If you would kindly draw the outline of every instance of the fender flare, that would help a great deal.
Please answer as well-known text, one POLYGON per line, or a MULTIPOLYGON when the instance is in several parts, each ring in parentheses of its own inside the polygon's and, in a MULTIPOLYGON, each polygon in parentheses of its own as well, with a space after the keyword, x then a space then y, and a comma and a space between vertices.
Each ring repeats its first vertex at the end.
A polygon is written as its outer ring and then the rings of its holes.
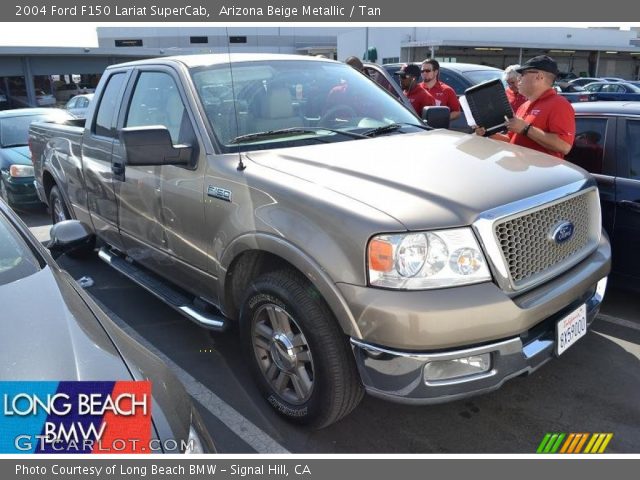
POLYGON ((230 242, 224 250, 220 257, 219 272, 219 289, 218 293, 221 300, 225 298, 227 273, 234 260, 241 254, 247 251, 260 251, 272 254, 288 262, 304 275, 319 292, 340 324, 345 334, 360 339, 362 338, 361 332, 349 307, 336 285, 318 263, 305 252, 293 244, 280 237, 262 232, 254 232, 241 235, 230 242))

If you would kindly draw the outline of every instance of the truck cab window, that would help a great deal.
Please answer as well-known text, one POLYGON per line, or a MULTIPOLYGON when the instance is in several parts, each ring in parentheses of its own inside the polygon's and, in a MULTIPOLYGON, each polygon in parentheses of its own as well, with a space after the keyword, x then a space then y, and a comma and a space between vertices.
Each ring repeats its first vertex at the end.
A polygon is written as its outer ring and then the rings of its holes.
POLYGON ((127 127, 161 125, 165 126, 169 131, 173 144, 192 144, 194 137, 193 131, 187 113, 176 84, 171 76, 162 72, 142 72, 138 78, 130 105, 125 125, 127 127))
POLYGON ((100 136, 115 137, 115 130, 112 128, 114 123, 114 115, 116 108, 120 105, 121 91, 125 77, 125 73, 119 73, 113 75, 109 80, 102 96, 98 110, 94 127, 94 133, 100 136))

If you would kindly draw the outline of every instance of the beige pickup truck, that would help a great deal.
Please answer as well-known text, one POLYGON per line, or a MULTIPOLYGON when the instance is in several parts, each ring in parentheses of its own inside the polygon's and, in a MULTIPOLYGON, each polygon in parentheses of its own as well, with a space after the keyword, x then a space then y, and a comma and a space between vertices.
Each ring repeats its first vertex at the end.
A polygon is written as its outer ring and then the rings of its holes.
POLYGON ((30 133, 38 193, 51 209, 54 222, 72 218, 85 224, 102 241, 98 256, 190 319, 213 331, 238 323, 243 346, 262 393, 275 410, 294 421, 321 427, 341 419, 357 406, 364 392, 392 401, 421 404, 449 401, 497 389, 510 378, 529 373, 570 348, 588 331, 603 297, 611 256, 609 241, 602 231, 597 187, 593 179, 579 168, 532 150, 448 130, 432 129, 365 76, 341 63, 316 58, 272 55, 204 55, 146 60, 108 67, 102 78, 85 124, 33 124, 30 133))

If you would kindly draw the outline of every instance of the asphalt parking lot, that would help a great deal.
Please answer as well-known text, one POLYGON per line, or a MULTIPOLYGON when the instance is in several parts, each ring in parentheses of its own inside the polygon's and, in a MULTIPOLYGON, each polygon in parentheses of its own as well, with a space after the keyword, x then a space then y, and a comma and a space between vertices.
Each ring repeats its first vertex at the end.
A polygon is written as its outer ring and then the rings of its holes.
MULTIPOLYGON (((546 432, 610 432, 614 434, 606 453, 640 453, 640 296, 613 287, 608 290, 601 314, 588 334, 558 359, 547 364, 528 378, 515 378, 496 392, 462 401, 426 407, 395 405, 369 397, 347 418, 321 431, 311 431, 290 425, 275 414, 261 399, 240 353, 240 345, 235 331, 213 335, 186 320, 147 292, 113 270, 95 256, 82 262, 61 256, 59 263, 77 279, 88 275, 94 282, 87 290, 126 330, 165 359, 185 384, 199 406, 220 452, 233 453, 534 453, 546 432)), ((49 217, 43 212, 27 212, 21 216, 40 240, 48 239, 49 217)))

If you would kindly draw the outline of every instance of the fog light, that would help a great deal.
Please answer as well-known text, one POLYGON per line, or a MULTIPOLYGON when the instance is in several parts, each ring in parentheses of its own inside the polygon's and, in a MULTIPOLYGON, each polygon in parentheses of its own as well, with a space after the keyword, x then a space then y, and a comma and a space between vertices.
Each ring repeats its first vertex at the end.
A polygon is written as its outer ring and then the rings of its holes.
POLYGON ((607 278, 609 277, 604 277, 597 283, 595 295, 597 301, 602 302, 602 301, 604 297, 607 285, 607 278))
POLYGON ((480 374, 489 371, 491 365, 489 352, 484 354, 445 360, 434 361, 427 363, 424 369, 424 378, 425 382, 440 381, 480 374))

